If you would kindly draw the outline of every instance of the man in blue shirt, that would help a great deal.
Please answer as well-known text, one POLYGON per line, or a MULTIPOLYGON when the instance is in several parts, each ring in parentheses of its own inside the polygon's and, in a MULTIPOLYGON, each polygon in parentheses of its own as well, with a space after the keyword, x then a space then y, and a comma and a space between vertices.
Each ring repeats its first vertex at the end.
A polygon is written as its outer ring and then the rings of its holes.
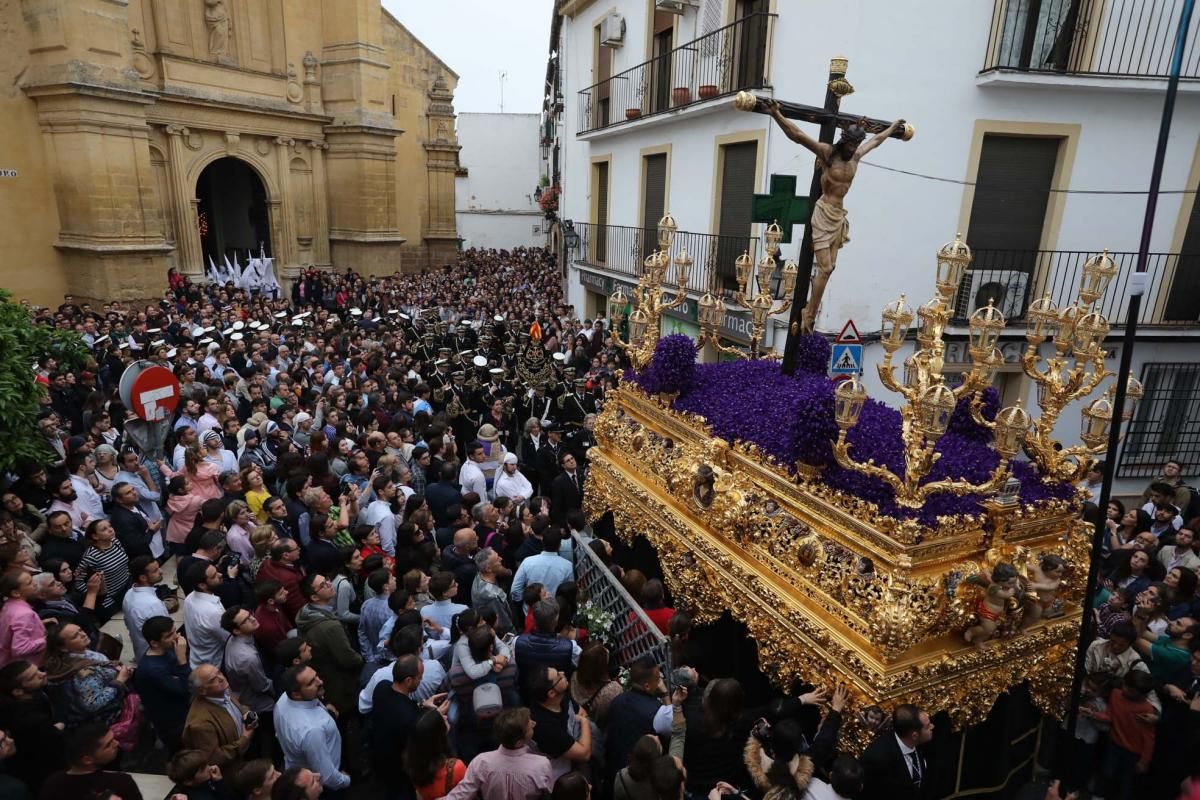
POLYGON ((182 733, 191 701, 191 693, 188 682, 191 671, 189 666, 187 641, 176 630, 173 620, 165 615, 148 618, 141 626, 141 634, 148 645, 145 654, 138 660, 133 682, 146 714, 159 737, 172 754, 180 749, 182 733))
POLYGON ((532 583, 541 583, 552 597, 561 583, 574 580, 572 563, 560 555, 562 536, 561 529, 551 527, 542 534, 542 552, 521 562, 513 581, 511 589, 511 596, 514 602, 522 602, 525 586, 532 583))
POLYGON ((284 671, 282 682, 284 692, 275 706, 274 717, 276 735, 285 755, 285 769, 302 767, 320 775, 322 785, 326 790, 335 792, 350 788, 351 777, 340 769, 342 743, 335 719, 326 706, 322 705, 323 683, 315 670, 309 665, 301 665, 284 671))

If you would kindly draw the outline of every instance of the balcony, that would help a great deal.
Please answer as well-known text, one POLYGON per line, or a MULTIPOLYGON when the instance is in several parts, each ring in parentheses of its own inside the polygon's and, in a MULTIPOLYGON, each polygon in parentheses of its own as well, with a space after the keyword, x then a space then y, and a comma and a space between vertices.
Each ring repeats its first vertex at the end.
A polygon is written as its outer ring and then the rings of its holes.
POLYGON ((579 135, 670 112, 744 90, 764 88, 767 84, 767 54, 776 14, 759 12, 748 15, 732 23, 578 92, 579 135))
MULTIPOLYGON (((634 282, 642 276, 642 262, 657 246, 657 229, 609 225, 599 225, 577 222, 574 227, 581 238, 573 259, 577 264, 628 277, 634 282)), ((708 289, 729 299, 736 288, 734 261, 744 252, 757 259, 759 243, 757 236, 735 237, 677 231, 674 238, 672 258, 684 249, 694 261, 689 284, 692 291, 700 293, 708 289)), ((673 266, 667 278, 674 279, 673 266)))
MULTIPOLYGON (((1057 307, 1064 307, 1076 300, 1084 263, 1096 253, 1080 251, 1033 251, 975 250, 972 268, 964 275, 955 306, 952 324, 964 324, 974 310, 992 301, 1010 323, 1024 323, 1026 309, 1033 300, 1048 294, 1057 307)), ((1138 320, 1140 326, 1200 328, 1200 308, 1194 302, 1194 273, 1200 269, 1200 255, 1183 255, 1176 253, 1150 253, 1147 266, 1147 282, 1138 320)), ((1108 253, 1118 266, 1118 273, 1095 307, 1115 326, 1126 322, 1130 278, 1136 268, 1137 254, 1132 252, 1108 253)))
MULTIPOLYGON (((1028 74, 1019 83, 1055 83, 1054 76, 1070 76, 1073 83, 1089 84, 1088 77, 1098 86, 1114 86, 1112 79, 1143 79, 1134 84, 1167 79, 1182 3, 1171 0, 995 0, 990 34, 981 75, 985 82, 1010 82, 1012 72, 1028 74)), ((1200 80, 1200 15, 1193 16, 1180 76, 1186 80, 1200 80)))

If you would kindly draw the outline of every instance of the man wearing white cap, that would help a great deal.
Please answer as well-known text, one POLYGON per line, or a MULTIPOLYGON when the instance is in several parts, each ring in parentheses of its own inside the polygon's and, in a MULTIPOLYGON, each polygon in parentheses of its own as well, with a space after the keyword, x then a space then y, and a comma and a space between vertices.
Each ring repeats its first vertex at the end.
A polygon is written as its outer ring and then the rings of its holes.
POLYGON ((235 454, 224 448, 224 438, 219 430, 207 430, 204 435, 202 441, 204 460, 214 464, 223 472, 238 472, 238 463, 235 454))
POLYGON ((532 485, 520 471, 516 454, 509 452, 504 455, 501 471, 495 479, 494 489, 496 497, 510 497, 514 503, 520 503, 533 495, 532 485))

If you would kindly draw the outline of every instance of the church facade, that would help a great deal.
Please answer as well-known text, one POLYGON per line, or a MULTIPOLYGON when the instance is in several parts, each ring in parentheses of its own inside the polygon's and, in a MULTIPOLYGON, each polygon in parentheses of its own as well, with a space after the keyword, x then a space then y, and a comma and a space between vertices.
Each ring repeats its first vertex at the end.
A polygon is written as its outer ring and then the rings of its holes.
POLYGON ((51 303, 66 293, 93 300, 150 298, 161 293, 169 267, 197 277, 210 262, 246 262, 248 255, 271 255, 282 283, 310 265, 380 274, 444 264, 457 250, 454 187, 458 157, 453 102, 456 74, 374 0, 0 0, 0 231, 4 231, 6 256, 0 264, 0 285, 33 302, 51 303))

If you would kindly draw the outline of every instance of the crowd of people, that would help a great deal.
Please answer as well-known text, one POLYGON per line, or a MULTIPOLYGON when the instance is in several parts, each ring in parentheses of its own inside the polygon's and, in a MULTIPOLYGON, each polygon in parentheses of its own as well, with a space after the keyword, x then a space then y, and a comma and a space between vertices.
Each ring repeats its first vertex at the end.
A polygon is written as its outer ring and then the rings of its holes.
MULTIPOLYGON (((254 297, 230 284, 196 284, 173 272, 161 303, 138 310, 115 302, 97 309, 68 297, 57 310, 31 310, 39 323, 77 331, 93 355, 81 369, 68 369, 47 352, 36 366, 44 408, 37 423, 46 458, 19 465, 3 489, 0 528, 0 793, 13 798, 142 800, 127 766, 159 754, 177 796, 195 800, 295 800, 327 797, 675 800, 719 797, 832 800, 933 797, 938 776, 924 754, 935 725, 921 708, 899 704, 859 759, 838 750, 848 692, 829 686, 757 706, 736 678, 710 674, 702 649, 689 642, 691 615, 672 608, 662 582, 619 562, 612 544, 589 528, 582 507, 593 423, 625 362, 606 319, 580 320, 561 297, 561 274, 548 251, 465 251, 455 264, 418 275, 365 276, 311 270, 294 282, 290 298, 254 297), (622 664, 582 611, 576 564, 584 557, 604 565, 671 644, 670 674, 648 656, 622 664), (182 389, 161 453, 125 429, 134 416, 120 400, 120 377, 136 359, 171 368, 182 389)), ((1119 503, 1109 509, 1110 570, 1097 617, 1103 637, 1088 652, 1089 694, 1071 779, 1080 786, 1101 762, 1116 798, 1153 760, 1188 772, 1186 716, 1199 713, 1200 663, 1196 643, 1196 536, 1166 509, 1179 489, 1164 475, 1131 520, 1119 503)))

